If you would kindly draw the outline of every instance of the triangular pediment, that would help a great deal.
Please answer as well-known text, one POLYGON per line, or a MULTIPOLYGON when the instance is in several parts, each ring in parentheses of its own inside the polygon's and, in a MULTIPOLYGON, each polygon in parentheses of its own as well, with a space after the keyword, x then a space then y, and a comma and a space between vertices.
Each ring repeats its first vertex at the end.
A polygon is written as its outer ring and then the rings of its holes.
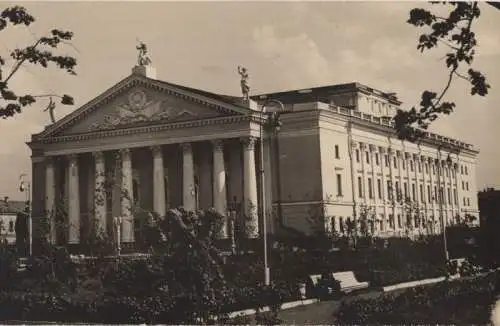
POLYGON ((63 136, 123 128, 129 128, 152 124, 160 124, 193 120, 200 120, 235 115, 247 115, 253 111, 235 103, 230 103, 229 98, 214 94, 147 78, 139 75, 131 75, 86 104, 47 128, 38 136, 42 138, 58 136, 63 136))

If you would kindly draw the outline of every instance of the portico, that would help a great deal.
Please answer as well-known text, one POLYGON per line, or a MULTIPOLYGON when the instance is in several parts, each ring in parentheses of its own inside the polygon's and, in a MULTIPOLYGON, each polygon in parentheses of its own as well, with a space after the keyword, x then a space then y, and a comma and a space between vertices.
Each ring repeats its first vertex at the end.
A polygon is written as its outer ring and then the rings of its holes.
MULTIPOLYGON (((153 211, 163 217, 169 208, 182 207, 187 210, 213 208, 226 217, 228 200, 240 202, 253 231, 248 236, 254 238, 260 234, 257 215, 258 195, 257 165, 255 145, 258 141, 260 118, 258 112, 251 109, 252 104, 233 98, 234 104, 218 100, 215 94, 197 92, 153 79, 149 71, 135 67, 131 75, 98 97, 33 137, 29 145, 33 152, 33 182, 40 196, 33 201, 34 224, 61 206, 67 213, 66 228, 59 228, 53 216, 50 220, 50 238, 54 242, 80 243, 90 227, 97 227, 108 235, 113 232, 113 219, 121 216, 120 237, 121 243, 134 243, 135 229, 140 227, 136 219, 141 213, 153 211)), ((228 235, 225 227, 223 236, 228 235)))

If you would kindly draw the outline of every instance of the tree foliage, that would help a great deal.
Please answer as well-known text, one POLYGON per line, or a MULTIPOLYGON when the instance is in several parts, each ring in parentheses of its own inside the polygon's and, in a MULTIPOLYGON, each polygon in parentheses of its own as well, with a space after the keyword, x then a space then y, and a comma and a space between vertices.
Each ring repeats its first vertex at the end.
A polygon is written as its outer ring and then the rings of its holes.
MULTIPOLYGON (((50 98, 55 97, 60 98, 62 104, 67 105, 75 104, 73 98, 66 94, 62 95, 56 94, 36 94, 24 93, 24 91, 14 91, 9 87, 9 83, 22 66, 27 63, 47 68, 52 64, 72 75, 76 75, 75 68, 77 62, 75 58, 71 56, 54 54, 54 50, 58 49, 63 44, 67 44, 73 37, 73 32, 56 29, 52 29, 47 35, 37 38, 34 43, 23 48, 17 48, 10 52, 10 56, 14 61, 9 71, 6 71, 6 58, 0 56, 0 93, 2 101, 0 103, 0 117, 5 118, 11 117, 22 112, 23 108, 33 105, 40 98, 50 98)), ((9 27, 20 25, 29 26, 36 20, 23 6, 13 6, 3 10, 0 15, 0 31, 4 31, 9 27)))
MULTIPOLYGON (((447 16, 443 17, 431 11, 420 8, 415 8, 410 11, 408 23, 418 28, 427 29, 419 36, 417 48, 422 53, 436 48, 440 45, 445 46, 448 50, 445 56, 445 61, 448 72, 448 76, 446 84, 440 92, 429 90, 423 90, 419 105, 413 107, 408 111, 398 109, 395 119, 395 127, 400 139, 415 141, 423 136, 428 126, 441 115, 448 115, 453 112, 456 106, 454 102, 445 100, 445 96, 455 78, 465 79, 470 85, 470 95, 486 96, 490 87, 484 74, 472 67, 476 53, 477 43, 476 35, 473 29, 473 24, 480 16, 481 12, 477 2, 431 2, 433 3, 452 7, 447 16)), ((496 8, 500 8, 497 3, 489 3, 496 8)))

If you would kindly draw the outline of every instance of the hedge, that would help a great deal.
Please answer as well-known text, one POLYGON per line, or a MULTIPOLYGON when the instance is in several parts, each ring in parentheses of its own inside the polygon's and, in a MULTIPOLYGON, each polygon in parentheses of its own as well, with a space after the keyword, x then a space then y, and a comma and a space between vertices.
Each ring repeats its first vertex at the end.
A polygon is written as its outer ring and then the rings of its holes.
POLYGON ((423 287, 414 288, 406 290, 401 293, 391 294, 386 294, 374 299, 360 299, 342 303, 335 316, 335 323, 342 324, 487 324, 489 320, 491 309, 498 291, 499 272, 493 272, 485 275, 456 280, 423 287))

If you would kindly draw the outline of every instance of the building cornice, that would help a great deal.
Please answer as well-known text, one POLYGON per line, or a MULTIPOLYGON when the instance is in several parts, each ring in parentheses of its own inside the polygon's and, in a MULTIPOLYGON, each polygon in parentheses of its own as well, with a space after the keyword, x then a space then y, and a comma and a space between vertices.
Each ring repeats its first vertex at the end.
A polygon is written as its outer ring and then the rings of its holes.
POLYGON ((47 144, 64 143, 78 141, 117 137, 128 135, 151 133, 156 133, 169 130, 207 126, 214 125, 219 125, 239 123, 247 121, 248 122, 259 122, 260 118, 253 115, 249 116, 238 115, 234 116, 230 116, 213 118, 199 120, 183 121, 164 124, 157 124, 138 127, 121 128, 98 131, 71 135, 50 137, 37 139, 33 139, 28 145, 41 144, 47 144))
MULTIPOLYGON (((330 106, 329 109, 320 108, 320 116, 325 116, 329 117, 334 116, 339 116, 350 121, 355 125, 366 127, 373 131, 377 131, 385 134, 389 134, 396 137, 396 132, 394 128, 394 123, 390 117, 378 117, 357 111, 355 111, 336 106, 330 106)), ((441 149, 446 149, 453 151, 465 152, 475 156, 480 152, 471 145, 454 139, 429 132, 425 132, 424 138, 420 140, 419 144, 426 144, 441 149)))

